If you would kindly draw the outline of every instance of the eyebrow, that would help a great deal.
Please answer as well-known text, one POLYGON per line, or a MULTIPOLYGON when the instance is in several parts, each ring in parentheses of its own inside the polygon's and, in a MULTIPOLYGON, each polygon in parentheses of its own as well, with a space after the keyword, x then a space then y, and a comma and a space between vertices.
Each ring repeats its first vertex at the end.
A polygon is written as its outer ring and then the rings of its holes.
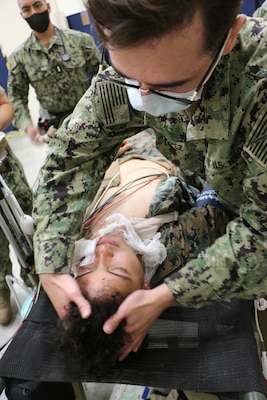
MULTIPOLYGON (((40 0, 35 1, 32 5, 34 7, 40 5, 38 4, 42 4, 42 1, 40 0)), ((28 5, 23 5, 21 8, 21 10, 30 8, 32 6, 28 5)))
MULTIPOLYGON (((167 87, 171 88, 172 87, 181 86, 189 82, 193 79, 195 78, 192 77, 172 82, 155 84, 155 83, 144 82, 149 86, 151 86, 151 88, 157 88, 159 89, 163 87, 167 87)), ((111 63, 111 64, 114 70, 122 77, 128 79, 133 79, 122 73, 118 68, 117 69, 111 61, 111 63)))

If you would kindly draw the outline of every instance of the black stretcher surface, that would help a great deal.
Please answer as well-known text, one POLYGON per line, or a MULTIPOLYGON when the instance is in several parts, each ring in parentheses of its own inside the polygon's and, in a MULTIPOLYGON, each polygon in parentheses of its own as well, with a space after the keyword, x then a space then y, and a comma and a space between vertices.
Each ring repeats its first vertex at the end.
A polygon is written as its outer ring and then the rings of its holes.
MULTIPOLYGON (((254 391, 265 393, 265 386, 252 328, 251 303, 244 301, 235 300, 219 302, 199 310, 176 307, 169 309, 153 326, 150 331, 148 347, 136 353, 129 356, 100 381, 101 382, 134 384, 214 393, 237 392, 250 392, 254 391)), ((0 361, 0 376, 27 380, 59 382, 96 381, 95 377, 82 370, 71 359, 66 359, 58 344, 57 322, 58 318, 47 296, 42 292, 39 298, 0 361)))

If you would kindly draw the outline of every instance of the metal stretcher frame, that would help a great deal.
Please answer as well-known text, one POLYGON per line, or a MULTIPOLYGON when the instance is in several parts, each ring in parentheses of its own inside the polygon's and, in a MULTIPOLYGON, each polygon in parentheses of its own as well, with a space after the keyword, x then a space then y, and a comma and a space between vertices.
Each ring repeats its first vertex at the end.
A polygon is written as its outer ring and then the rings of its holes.
POLYGON ((33 275, 34 269, 34 257, 32 236, 24 232, 21 225, 22 218, 26 216, 25 215, 18 201, 11 190, 6 183, 1 173, 11 171, 7 157, 3 157, 0 161, 0 227, 3 231, 7 239, 13 248, 19 263, 28 275, 30 282, 34 288, 36 285, 36 280, 33 275))

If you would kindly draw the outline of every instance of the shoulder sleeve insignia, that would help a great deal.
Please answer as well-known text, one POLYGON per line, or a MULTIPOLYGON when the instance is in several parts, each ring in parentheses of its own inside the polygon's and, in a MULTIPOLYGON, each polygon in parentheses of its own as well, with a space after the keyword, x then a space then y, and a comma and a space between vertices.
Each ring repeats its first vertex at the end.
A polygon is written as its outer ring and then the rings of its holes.
POLYGON ((100 103, 99 113, 102 114, 101 119, 106 127, 116 126, 129 123, 130 117, 128 98, 126 89, 125 89, 107 81, 101 81, 97 83, 96 88, 100 103))

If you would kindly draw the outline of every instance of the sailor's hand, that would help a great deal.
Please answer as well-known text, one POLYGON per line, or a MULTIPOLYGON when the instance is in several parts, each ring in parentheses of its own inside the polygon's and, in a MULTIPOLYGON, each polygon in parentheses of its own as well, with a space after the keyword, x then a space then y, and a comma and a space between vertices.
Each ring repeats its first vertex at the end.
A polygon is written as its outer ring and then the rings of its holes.
POLYGON ((38 142, 38 135, 39 137, 38 128, 36 126, 32 125, 31 125, 27 127, 26 132, 28 136, 29 136, 32 141, 37 142, 38 142))
POLYGON ((151 290, 137 290, 130 294, 123 302, 118 309, 117 312, 108 319, 103 326, 104 333, 111 334, 118 326, 122 320, 126 320, 126 325, 124 329, 131 338, 131 341, 128 340, 121 352, 120 361, 124 359, 130 352, 137 352, 150 328, 153 323, 164 310, 169 307, 176 304, 176 301, 168 289, 166 284, 163 284, 151 290))
POLYGON ((118 152, 118 155, 121 156, 125 153, 132 148, 132 145, 126 141, 128 140, 126 139, 124 140, 123 140, 122 144, 118 152))
POLYGON ((91 313, 91 307, 88 301, 84 298, 76 281, 71 275, 67 274, 39 274, 39 278, 45 291, 50 299, 57 313, 61 319, 66 315, 68 308, 69 304, 72 302, 76 304, 79 310, 81 316, 84 320, 89 317, 91 313))

